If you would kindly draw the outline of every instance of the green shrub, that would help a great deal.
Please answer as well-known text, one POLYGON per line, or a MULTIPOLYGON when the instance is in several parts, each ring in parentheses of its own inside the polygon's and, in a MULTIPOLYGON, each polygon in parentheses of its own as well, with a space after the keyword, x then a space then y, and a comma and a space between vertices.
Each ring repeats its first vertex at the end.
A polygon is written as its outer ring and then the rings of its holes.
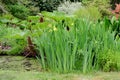
POLYGON ((1 2, 8 5, 9 4, 15 4, 19 1, 17 0, 1 0, 1 2))
POLYGON ((100 61, 99 64, 101 69, 104 71, 118 71, 118 66, 120 65, 118 65, 120 62, 119 63, 120 56, 119 58, 120 54, 115 51, 107 50, 109 51, 107 51, 103 53, 101 53, 100 58, 99 57, 100 61))
MULTIPOLYGON (((37 0, 33 0, 38 4, 35 6, 39 6, 40 11, 47 11, 51 12, 57 9, 57 8, 61 2, 65 2, 63 1, 65 0, 37 0)), ((69 1, 73 2, 80 1, 82 0, 66 0, 65 1, 69 1)))
MULTIPOLYGON (((20 29, 12 29, 17 31, 8 30, 11 31, 12 31, 12 33, 7 35, 6 35, 8 42, 8 43, 11 47, 11 49, 7 51, 7 54, 16 54, 14 55, 21 54, 23 51, 24 53, 24 50, 27 45, 27 32, 23 31, 25 32, 18 30, 20 29)), ((10 32, 9 31, 9 33, 10 33, 10 32)))
POLYGON ((45 0, 47 1, 39 0, 35 0, 36 3, 37 1, 37 6, 39 6, 39 10, 42 11, 50 11, 50 12, 56 9, 59 4, 60 0, 52 0, 54 1, 50 0, 45 0))
POLYGON ((1 25, 0 28, 0 32, 1 36, 0 34, 1 38, 0 36, 0 42, 2 45, 3 49, 1 49, 1 53, 7 54, 10 55, 17 55, 22 53, 27 45, 27 39, 26 41, 27 32, 25 31, 21 31, 20 29, 16 28, 12 28, 8 27, 5 25, 1 25))
POLYGON ((28 8, 27 8, 23 5, 8 5, 8 7, 12 15, 16 17, 21 19, 25 19, 29 16, 30 12, 28 8))
POLYGON ((112 14, 110 10, 109 11, 110 7, 111 9, 110 0, 82 0, 82 2, 85 6, 90 7, 88 6, 93 6, 97 8, 98 8, 98 9, 103 17, 106 16, 110 16, 112 14))
POLYGON ((91 20, 97 20, 101 18, 101 16, 100 12, 97 7, 91 6, 87 6, 89 7, 84 7, 75 12, 75 16, 76 15, 81 18, 87 18, 91 20))

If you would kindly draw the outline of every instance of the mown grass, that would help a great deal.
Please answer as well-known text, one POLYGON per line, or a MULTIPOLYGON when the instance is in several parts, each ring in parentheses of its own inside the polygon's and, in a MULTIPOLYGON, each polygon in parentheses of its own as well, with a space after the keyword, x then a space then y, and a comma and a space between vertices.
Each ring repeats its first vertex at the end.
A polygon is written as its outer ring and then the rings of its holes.
POLYGON ((36 72, 30 71, 30 72, 16 71, 2 70, 0 70, 0 80, 72 80, 72 75, 66 74, 62 75, 64 74, 59 74, 55 73, 57 74, 53 73, 40 72, 36 72))
POLYGON ((52 73, 46 72, 41 72, 27 71, 23 72, 25 71, 16 71, 4 70, 0 70, 0 80, 120 80, 120 72, 100 72, 88 74, 85 75, 81 74, 73 73, 65 74, 61 74, 50 72, 52 73))

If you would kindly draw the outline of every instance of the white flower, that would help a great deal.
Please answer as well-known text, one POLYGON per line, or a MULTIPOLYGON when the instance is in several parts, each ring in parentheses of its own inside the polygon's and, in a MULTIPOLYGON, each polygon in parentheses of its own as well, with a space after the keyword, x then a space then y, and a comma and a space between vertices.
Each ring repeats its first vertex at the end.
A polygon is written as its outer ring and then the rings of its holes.
POLYGON ((73 2, 65 1, 65 2, 59 5, 58 10, 58 11, 63 12, 67 14, 71 14, 69 15, 74 14, 74 12, 75 12, 82 7, 80 2, 73 2))

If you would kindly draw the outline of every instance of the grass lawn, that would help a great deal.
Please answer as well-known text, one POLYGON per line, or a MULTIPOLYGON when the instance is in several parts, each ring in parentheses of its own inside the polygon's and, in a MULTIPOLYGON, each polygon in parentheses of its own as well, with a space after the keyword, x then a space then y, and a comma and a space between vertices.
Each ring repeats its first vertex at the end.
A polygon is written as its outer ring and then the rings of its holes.
POLYGON ((27 71, 14 71, 4 70, 0 70, 0 80, 120 80, 120 72, 111 72, 107 73, 103 72, 99 72, 85 75, 81 74, 75 74, 71 73, 67 74, 50 73, 46 72, 41 72, 27 71))
POLYGON ((72 76, 67 74, 63 74, 65 75, 61 74, 49 73, 44 72, 40 72, 28 71, 30 72, 26 71, 25 72, 21 71, 14 71, 0 70, 0 80, 72 80, 72 76))
POLYGON ((38 61, 37 63, 37 60, 32 58, 26 58, 19 56, 0 56, 0 80, 120 80, 120 72, 99 72, 86 74, 84 75, 80 73, 75 73, 61 74, 50 72, 43 72, 38 61))

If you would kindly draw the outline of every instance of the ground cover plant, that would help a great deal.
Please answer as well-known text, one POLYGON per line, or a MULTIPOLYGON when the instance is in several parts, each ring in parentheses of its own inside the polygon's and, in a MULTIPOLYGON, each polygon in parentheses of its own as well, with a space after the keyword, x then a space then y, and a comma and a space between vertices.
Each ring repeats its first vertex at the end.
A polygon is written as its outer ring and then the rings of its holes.
POLYGON ((1 48, 0 50, 2 50, 2 54, 6 53, 9 54, 19 54, 23 51, 25 46, 26 46, 27 42, 26 43, 25 37, 27 32, 23 32, 19 29, 9 28, 8 29, 6 25, 1 25, 0 28, 0 33, 1 35, 0 40, 1 46, 0 44, 1 48))

